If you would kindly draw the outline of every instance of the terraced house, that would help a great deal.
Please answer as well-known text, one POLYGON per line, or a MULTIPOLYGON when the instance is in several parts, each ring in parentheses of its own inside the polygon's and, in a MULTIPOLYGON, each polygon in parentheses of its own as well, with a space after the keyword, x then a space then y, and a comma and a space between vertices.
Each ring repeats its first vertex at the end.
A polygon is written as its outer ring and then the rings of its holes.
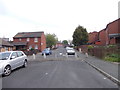
POLYGON ((20 32, 22 33, 17 33, 13 38, 13 43, 16 48, 16 50, 29 50, 34 49, 40 51, 41 51, 46 48, 46 39, 44 33, 45 32, 20 32))
POLYGON ((88 43, 90 44, 103 45, 118 44, 120 44, 120 18, 116 20, 108 24, 107 24, 106 28, 98 32, 93 32, 89 33, 89 39, 88 43))

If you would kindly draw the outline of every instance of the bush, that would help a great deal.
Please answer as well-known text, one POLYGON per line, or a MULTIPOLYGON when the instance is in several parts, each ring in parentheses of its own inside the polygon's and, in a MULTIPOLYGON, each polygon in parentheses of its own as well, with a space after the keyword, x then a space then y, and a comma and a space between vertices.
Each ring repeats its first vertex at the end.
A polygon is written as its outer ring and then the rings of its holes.
POLYGON ((34 49, 35 48, 31 48, 30 51, 33 51, 34 49))
POLYGON ((120 62, 120 56, 117 54, 110 54, 112 55, 108 55, 104 58, 106 61, 119 62, 120 62))
POLYGON ((89 44, 88 49, 93 49, 94 48, 91 44, 90 46, 89 44))
POLYGON ((117 46, 115 45, 108 45, 107 48, 115 48, 117 46))

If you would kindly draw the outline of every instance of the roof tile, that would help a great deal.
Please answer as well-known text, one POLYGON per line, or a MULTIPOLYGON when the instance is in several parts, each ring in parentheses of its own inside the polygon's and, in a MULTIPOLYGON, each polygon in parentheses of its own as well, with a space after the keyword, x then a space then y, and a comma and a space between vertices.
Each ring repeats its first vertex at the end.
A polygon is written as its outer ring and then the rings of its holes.
POLYGON ((45 33, 43 32, 20 32, 22 33, 18 33, 12 38, 26 38, 37 37, 41 37, 42 33, 45 33))

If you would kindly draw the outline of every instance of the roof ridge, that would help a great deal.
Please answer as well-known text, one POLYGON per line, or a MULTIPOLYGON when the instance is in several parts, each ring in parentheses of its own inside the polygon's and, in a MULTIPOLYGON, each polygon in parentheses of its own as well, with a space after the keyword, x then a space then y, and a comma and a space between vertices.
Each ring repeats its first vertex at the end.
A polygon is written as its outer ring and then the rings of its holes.
POLYGON ((37 31, 35 32, 17 32, 20 33, 43 33, 45 31, 37 31))
POLYGON ((42 33, 45 33, 42 31, 38 31, 40 32, 20 32, 15 35, 14 38, 26 38, 29 37, 27 38, 34 37, 41 37, 42 33))

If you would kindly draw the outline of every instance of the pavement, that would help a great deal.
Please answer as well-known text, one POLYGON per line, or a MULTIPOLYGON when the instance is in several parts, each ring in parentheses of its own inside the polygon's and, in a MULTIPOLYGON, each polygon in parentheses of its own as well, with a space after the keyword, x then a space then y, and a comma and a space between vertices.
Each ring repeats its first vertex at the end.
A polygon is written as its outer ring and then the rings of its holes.
POLYGON ((88 56, 85 54, 78 52, 77 53, 78 57, 80 58, 94 68, 106 76, 114 82, 118 84, 119 86, 120 84, 120 80, 119 76, 120 78, 119 74, 119 70, 120 64, 119 63, 115 63, 107 61, 105 61, 94 56, 92 56, 88 55, 88 56))

